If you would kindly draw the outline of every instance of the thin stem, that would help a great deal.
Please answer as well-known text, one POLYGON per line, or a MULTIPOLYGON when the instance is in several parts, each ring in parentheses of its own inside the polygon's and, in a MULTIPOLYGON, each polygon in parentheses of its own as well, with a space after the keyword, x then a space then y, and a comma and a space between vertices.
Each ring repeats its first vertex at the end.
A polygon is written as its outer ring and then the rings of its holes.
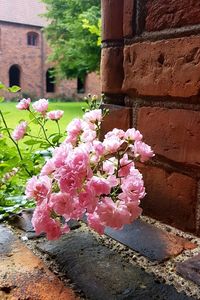
MULTIPOLYGON (((10 139, 14 144, 16 148, 18 153, 21 160, 22 162, 23 160, 23 158, 19 147, 17 142, 13 139, 11 135, 5 119, 1 110, 0 109, 0 114, 4 124, 7 132, 10 139)), ((24 168, 25 170, 29 176, 33 176, 32 175, 25 166, 24 168)))
POLYGON ((42 123, 35 117, 34 113, 30 110, 29 111, 33 116, 34 118, 40 126, 44 134, 46 140, 50 145, 51 146, 54 148, 55 148, 53 144, 49 141, 48 137, 47 137, 45 129, 42 123))
POLYGON ((59 122, 60 121, 56 120, 57 128, 58 126, 58 132, 60 136, 61 134, 61 132, 59 122))

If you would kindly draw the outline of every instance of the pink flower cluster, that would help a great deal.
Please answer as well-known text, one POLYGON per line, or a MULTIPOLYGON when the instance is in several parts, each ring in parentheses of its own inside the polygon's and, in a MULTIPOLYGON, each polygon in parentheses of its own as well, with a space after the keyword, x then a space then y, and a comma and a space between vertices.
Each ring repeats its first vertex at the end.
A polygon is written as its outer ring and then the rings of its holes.
POLYGON ((145 190, 142 176, 135 166, 134 161, 136 159, 142 162, 146 161, 154 155, 150 147, 142 141, 142 136, 139 131, 133 128, 126 131, 115 129, 107 133, 103 142, 98 139, 99 131, 103 116, 101 109, 97 109, 84 114, 83 119, 75 119, 67 126, 67 136, 64 142, 52 152, 52 156, 43 167, 39 176, 35 176, 28 181, 26 188, 26 193, 27 197, 35 199, 37 204, 32 221, 35 229, 37 233, 46 232, 48 239, 57 239, 65 232, 70 231, 67 222, 71 219, 79 220, 85 215, 87 218, 88 225, 102 235, 106 226, 116 229, 121 229, 126 224, 130 224, 141 214, 140 201, 145 195, 145 190))
MULTIPOLYGON (((32 107, 36 113, 40 113, 42 118, 46 118, 55 121, 57 121, 61 119, 64 113, 64 111, 60 110, 56 110, 48 112, 48 100, 46 99, 40 99, 32 104, 32 107)), ((15 129, 12 134, 12 138, 16 141, 22 140, 27 131, 28 125, 28 123, 26 122, 21 122, 15 129)), ((31 101, 31 99, 29 98, 25 99, 25 98, 21 100, 20 101, 16 106, 17 109, 22 110, 26 110, 31 111, 30 107, 31 101)))

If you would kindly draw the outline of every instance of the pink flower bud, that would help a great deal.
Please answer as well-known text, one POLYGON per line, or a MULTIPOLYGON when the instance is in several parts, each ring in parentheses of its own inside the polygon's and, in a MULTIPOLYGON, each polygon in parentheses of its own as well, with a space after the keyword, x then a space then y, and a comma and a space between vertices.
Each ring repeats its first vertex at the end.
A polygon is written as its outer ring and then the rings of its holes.
POLYGON ((15 129, 12 134, 12 138, 16 141, 19 141, 21 138, 22 140, 26 132, 28 126, 27 122, 24 121, 20 123, 15 129))
POLYGON ((31 99, 29 98, 25 99, 25 98, 21 100, 20 101, 16 106, 17 109, 22 110, 28 110, 31 102, 31 99))
POLYGON ((64 113, 64 111, 60 110, 53 110, 55 111, 51 111, 47 113, 47 118, 53 120, 60 120, 62 117, 64 113))
POLYGON ((48 111, 48 100, 44 99, 41 99, 39 100, 34 103, 33 104, 32 106, 34 110, 43 114, 46 113, 47 109, 48 111))

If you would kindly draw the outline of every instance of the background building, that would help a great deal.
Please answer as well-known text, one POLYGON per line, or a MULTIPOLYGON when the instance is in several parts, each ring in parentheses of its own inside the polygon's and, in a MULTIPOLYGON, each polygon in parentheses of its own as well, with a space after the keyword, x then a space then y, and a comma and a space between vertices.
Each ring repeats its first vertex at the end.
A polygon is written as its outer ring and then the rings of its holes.
POLYGON ((8 86, 17 85, 21 86, 21 93, 26 96, 27 95, 46 98, 59 96, 60 97, 77 98, 81 97, 84 93, 100 93, 100 80, 99 76, 93 73, 87 75, 83 84, 78 78, 71 80, 64 80, 55 83, 52 81, 51 72, 53 65, 46 60, 51 51, 45 39, 44 34, 42 29, 47 25, 47 20, 41 16, 45 11, 45 5, 37 0, 0 0, 0 81, 1 81, 8 86))

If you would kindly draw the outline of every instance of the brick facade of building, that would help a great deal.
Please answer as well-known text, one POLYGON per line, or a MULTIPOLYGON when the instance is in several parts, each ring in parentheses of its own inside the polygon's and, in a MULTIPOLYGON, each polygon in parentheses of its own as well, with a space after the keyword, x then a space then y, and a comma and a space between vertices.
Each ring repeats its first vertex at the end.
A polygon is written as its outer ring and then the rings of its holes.
MULTIPOLYGON (((0 3, 0 81, 9 86, 12 81, 12 75, 20 81, 21 94, 37 97, 43 97, 47 98, 52 97, 57 97, 74 98, 78 99, 84 96, 84 93, 79 93, 77 79, 57 81, 54 87, 47 87, 47 78, 48 70, 52 68, 52 64, 48 63, 48 56, 51 51, 45 39, 42 29, 46 24, 46 21, 37 14, 44 12, 44 4, 41 3, 34 0, 7 0, 0 3), (11 6, 12 11, 8 12, 11 6), (23 6, 24 8, 24 16, 23 13, 23 6)), ((100 75, 93 73, 86 76, 84 85, 85 89, 85 94, 91 92, 96 94, 100 94, 100 75)), ((8 97, 11 95, 5 95, 8 97)))
POLYGON ((145 142, 150 144, 155 152, 155 158, 143 166, 139 166, 144 176, 147 195, 142 202, 144 213, 176 227, 193 232, 200 236, 200 101, 200 1, 164 0, 102 0, 103 28, 103 45, 101 66, 102 78, 102 89, 107 95, 107 104, 111 111, 109 118, 105 123, 105 128, 109 123, 114 127, 119 127, 119 110, 123 121, 120 126, 125 129, 133 125, 143 132, 145 142))

